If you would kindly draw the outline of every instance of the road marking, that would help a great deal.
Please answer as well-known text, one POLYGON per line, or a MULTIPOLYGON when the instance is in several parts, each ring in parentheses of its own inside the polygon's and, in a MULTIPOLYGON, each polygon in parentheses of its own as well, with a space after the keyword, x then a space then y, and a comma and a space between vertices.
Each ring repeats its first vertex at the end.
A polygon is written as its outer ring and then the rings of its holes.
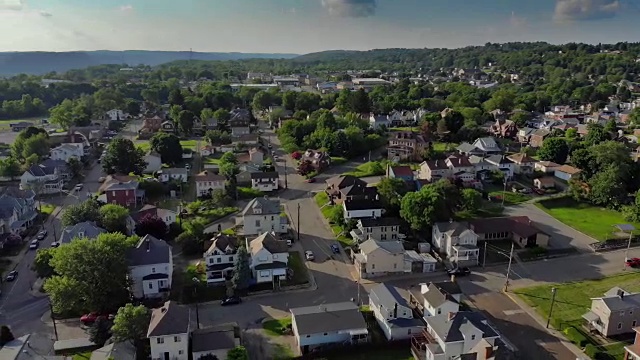
POLYGON ((504 314, 508 316, 520 314, 525 313, 525 311, 521 309, 517 309, 519 310, 507 310, 503 311, 504 314))

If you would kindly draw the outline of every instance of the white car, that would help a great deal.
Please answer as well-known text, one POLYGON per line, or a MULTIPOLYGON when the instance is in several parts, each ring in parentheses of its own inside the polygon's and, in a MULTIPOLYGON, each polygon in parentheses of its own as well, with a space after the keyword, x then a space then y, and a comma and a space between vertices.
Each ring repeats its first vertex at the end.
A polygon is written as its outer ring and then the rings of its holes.
POLYGON ((293 245, 293 243, 291 239, 287 239, 286 242, 288 247, 292 247, 293 245))
POLYGON ((305 251, 305 256, 306 260, 311 261, 313 261, 315 259, 314 255, 312 251, 305 251))
POLYGON ((36 239, 34 240, 32 240, 29 246, 29 249, 33 250, 37 249, 39 245, 39 241, 36 239))
POLYGON ((75 185, 74 189, 75 191, 79 191, 82 190, 83 186, 83 184, 79 184, 75 185))

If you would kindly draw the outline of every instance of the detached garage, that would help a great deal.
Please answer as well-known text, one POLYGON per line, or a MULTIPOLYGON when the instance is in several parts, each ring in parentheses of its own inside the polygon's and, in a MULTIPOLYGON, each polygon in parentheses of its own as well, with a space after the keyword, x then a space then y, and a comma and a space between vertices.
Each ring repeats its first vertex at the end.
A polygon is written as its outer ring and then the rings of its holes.
POLYGON ((581 172, 581 170, 577 168, 567 165, 563 165, 555 169, 554 175, 558 178, 563 180, 568 181, 574 177, 576 175, 581 172))

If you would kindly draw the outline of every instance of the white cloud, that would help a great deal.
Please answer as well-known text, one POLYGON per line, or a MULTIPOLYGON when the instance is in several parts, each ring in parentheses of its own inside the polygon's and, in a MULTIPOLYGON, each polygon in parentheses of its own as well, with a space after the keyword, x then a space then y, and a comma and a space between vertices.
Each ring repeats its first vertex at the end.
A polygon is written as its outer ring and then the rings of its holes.
POLYGON ((558 21, 581 21, 594 20, 614 17, 619 14, 621 7, 621 2, 618 0, 557 0, 554 15, 554 19, 558 21))
POLYGON ((322 5, 328 10, 330 14, 339 16, 350 17, 366 17, 373 16, 376 11, 377 4, 376 0, 322 0, 322 5))
POLYGON ((119 11, 124 12, 130 12, 134 10, 134 9, 133 5, 129 4, 127 5, 123 5, 118 8, 119 11))

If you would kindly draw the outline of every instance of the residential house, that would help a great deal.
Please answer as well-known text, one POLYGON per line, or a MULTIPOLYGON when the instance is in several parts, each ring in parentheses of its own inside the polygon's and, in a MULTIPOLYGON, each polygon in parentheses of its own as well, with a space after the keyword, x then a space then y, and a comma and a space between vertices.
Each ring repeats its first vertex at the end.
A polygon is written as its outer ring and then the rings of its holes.
POLYGON ((60 160, 66 162, 73 158, 79 160, 85 155, 83 149, 82 143, 76 144, 69 143, 65 143, 50 150, 50 158, 54 160, 60 160))
POLYGON ((391 274, 404 273, 404 257, 405 251, 401 241, 381 241, 370 238, 360 245, 360 252, 354 255, 354 262, 356 270, 361 278, 370 278, 378 276, 383 276, 391 274))
MULTIPOLYGON (((260 137, 258 133, 251 133, 249 134, 244 134, 233 136, 231 145, 233 149, 241 147, 241 148, 254 147, 260 146, 260 137)), ((223 149, 223 147, 220 148, 223 149)), ((227 151, 229 150, 224 150, 227 151)))
POLYGON ((634 343, 630 345, 625 346, 625 355, 623 359, 626 360, 640 360, 640 327, 636 327, 632 329, 635 331, 635 336, 634 343))
POLYGON ((248 164, 240 167, 240 172, 236 176, 236 182, 238 186, 251 187, 252 183, 251 176, 254 173, 258 173, 263 172, 261 169, 253 165, 248 164))
POLYGON ((134 207, 144 203, 145 190, 139 188, 139 183, 136 181, 127 181, 129 182, 111 183, 105 190, 105 202, 109 204, 116 204, 127 207, 134 207))
POLYGON ((185 168, 164 168, 158 172, 158 177, 161 182, 166 183, 170 181, 176 181, 182 183, 187 183, 188 179, 188 170, 185 168))
POLYGON ((495 154, 487 157, 484 160, 491 165, 496 169, 504 173, 506 179, 512 179, 515 173, 516 166, 515 163, 508 158, 504 155, 495 154))
POLYGON ((255 172, 250 174, 251 178, 251 189, 258 190, 264 192, 271 192, 279 189, 279 174, 276 172, 255 172))
POLYGON ((169 133, 175 133, 176 131, 174 122, 169 120, 161 123, 159 131, 169 133))
POLYGON ((388 154, 388 159, 395 162, 412 161, 421 161, 424 150, 430 146, 430 142, 424 139, 424 137, 419 133, 404 131, 390 133, 387 150, 388 154))
POLYGON ((212 239, 211 244, 204 253, 204 258, 206 267, 207 279, 207 284, 223 284, 225 280, 231 277, 236 259, 236 256, 238 248, 238 242, 236 237, 229 236, 222 234, 217 234, 212 239))
POLYGON ((467 359, 492 360, 496 358, 496 353, 501 345, 500 336, 482 313, 478 312, 464 311, 435 316, 425 317, 426 327, 425 331, 419 336, 412 338, 412 353, 416 359, 422 360, 443 359, 467 359))
POLYGON ((368 341, 368 328, 358 305, 351 302, 344 302, 340 303, 326 303, 314 306, 294 308, 290 309, 292 316, 292 329, 296 344, 301 354, 307 354, 311 352, 315 349, 339 345, 364 343, 368 341))
POLYGON ((462 292, 458 284, 454 281, 443 281, 439 282, 421 283, 419 287, 411 287, 411 303, 415 306, 417 311, 425 317, 436 316, 444 314, 455 313, 460 310, 460 304, 462 300, 462 292))
POLYGON ((381 283, 370 290, 369 295, 369 306, 376 320, 388 341, 409 339, 414 335, 421 333, 424 329, 424 325, 420 319, 414 317, 413 311, 407 299, 401 295, 397 288, 385 283, 381 283))
POLYGON ((19 234, 31 227, 37 217, 38 213, 35 207, 35 199, 36 193, 32 190, 21 190, 16 187, 11 186, 0 189, 0 235, 10 233, 19 234))
POLYGON ((534 131, 530 134, 529 141, 529 146, 534 148, 538 148, 542 147, 544 140, 550 136, 551 132, 550 130, 544 129, 538 129, 534 131))
POLYGON ((210 118, 204 119, 202 119, 203 125, 206 131, 207 130, 214 130, 218 129, 219 123, 218 119, 214 117, 210 118))
POLYGON ((150 341, 150 356, 152 360, 189 360, 189 336, 191 328, 190 310, 188 306, 178 304, 173 301, 166 301, 162 307, 153 309, 147 335, 150 341))
POLYGON ((131 290, 133 297, 138 299, 147 298, 168 297, 172 282, 173 267, 172 252, 171 248, 164 240, 158 239, 150 235, 146 235, 140 239, 136 246, 127 252, 127 257, 129 268, 129 279, 131 282, 131 290))
POLYGON ((554 172, 554 176, 560 179, 567 181, 571 180, 574 177, 581 172, 581 170, 572 166, 568 165, 564 165, 557 167, 554 172))
POLYGON ((323 151, 308 149, 302 155, 300 161, 310 161, 315 171, 320 172, 324 170, 330 166, 331 162, 331 157, 327 152, 323 151))
POLYGON ((542 178, 538 178, 534 179, 533 183, 535 188, 542 189, 548 189, 555 188, 555 180, 551 177, 540 177, 542 178))
POLYGON ((530 220, 527 216, 515 216, 511 217, 504 217, 469 220, 469 227, 478 237, 478 241, 505 240, 510 240, 521 247, 531 247, 538 246, 544 248, 549 247, 550 236, 536 227, 535 223, 530 220))
MULTIPOLYGON (((136 360, 136 349, 134 345, 129 341, 122 341, 120 342, 113 342, 109 343, 98 349, 92 352, 89 360, 136 360)), ((42 360, 54 360, 47 358, 42 358, 42 360)))
POLYGON ((582 316, 588 323, 589 328, 598 332, 605 337, 610 337, 623 334, 632 333, 635 327, 640 326, 640 293, 631 293, 619 287, 614 287, 605 293, 603 297, 592 298, 590 311, 582 316))
POLYGON ((537 129, 529 127, 525 127, 519 129, 517 136, 518 141, 522 144, 529 144, 531 134, 537 129))
POLYGON ((463 143, 456 148, 459 153, 465 155, 471 155, 486 156, 496 154, 501 154, 504 152, 493 137, 483 137, 475 140, 473 144, 463 143))
POLYGON ((450 155, 445 161, 446 166, 449 168, 449 176, 455 179, 459 179, 466 183, 472 182, 476 182, 476 169, 474 164, 470 162, 468 155, 450 155))
POLYGON ((558 167, 559 168, 561 165, 555 163, 550 161, 539 161, 534 164, 534 170, 542 172, 547 174, 551 173, 552 175, 558 167))
POLYGON ((226 360, 229 351, 240 345, 240 332, 237 323, 230 323, 193 330, 191 334, 192 352, 192 360, 198 360, 205 356, 213 356, 219 360, 226 360))
POLYGON ((368 187, 368 184, 359 178, 349 175, 340 175, 327 179, 326 182, 327 186, 325 191, 329 197, 330 201, 334 204, 340 204, 347 200, 368 199, 375 199, 377 195, 376 189, 372 187, 368 187))
POLYGON ((62 229, 58 243, 61 245, 70 243, 73 239, 84 238, 91 240, 96 239, 100 234, 108 232, 106 230, 99 227, 93 222, 86 221, 74 225, 68 226, 62 229))
POLYGON ((264 163, 264 153, 260 148, 254 147, 248 151, 249 156, 248 161, 249 159, 249 163, 259 166, 262 166, 264 163))
POLYGON ((368 92, 378 86, 387 86, 391 85, 391 82, 378 78, 353 78, 352 81, 354 89, 363 89, 368 92))
POLYGON ((250 266, 256 283, 272 283, 274 288, 278 288, 282 280, 286 280, 287 275, 289 251, 286 241, 279 239, 275 232, 265 232, 252 240, 247 240, 247 247, 251 256, 251 262, 250 266))
POLYGON ((20 189, 24 190, 29 189, 33 190, 37 195, 42 194, 53 194, 61 192, 64 184, 64 180, 69 177, 68 168, 65 161, 48 159, 37 165, 33 165, 24 172, 20 179, 20 189))
POLYGON ((355 199, 347 199, 342 203, 343 211, 343 216, 346 221, 350 219, 369 218, 378 218, 382 216, 385 211, 384 207, 377 194, 375 198, 355 199))
POLYGON ((114 175, 107 175, 98 190, 98 193, 103 194, 108 187, 113 184, 128 182, 137 180, 137 176, 122 175, 116 174, 112 174, 114 175))
POLYGON ((274 232, 278 234, 286 233, 288 229, 287 219, 283 212, 281 205, 280 200, 276 199, 269 199, 267 196, 255 198, 248 203, 243 210, 240 217, 236 218, 236 223, 243 226, 242 234, 246 236, 257 235, 267 232, 274 232))
POLYGON ((236 108, 230 112, 230 119, 228 120, 228 124, 231 129, 231 136, 238 136, 250 134, 250 130, 251 114, 249 110, 236 108))
POLYGON ((149 152, 151 153, 146 154, 143 158, 147 165, 144 171, 145 174, 149 174, 154 173, 162 169, 162 161, 161 156, 157 153, 153 152, 149 152))
POLYGON ((395 241, 403 239, 405 235, 400 233, 400 228, 401 222, 399 218, 391 217, 382 217, 376 218, 370 217, 372 218, 364 218, 358 219, 356 227, 350 233, 353 239, 359 242, 364 242, 370 238, 382 241, 395 241))
POLYGON ((176 223, 178 215, 176 211, 160 208, 152 205, 146 204, 139 210, 131 215, 133 221, 136 223, 145 217, 150 215, 152 216, 156 216, 162 220, 168 227, 172 224, 176 223))
POLYGON ((371 114, 369 118, 369 125, 371 129, 389 128, 390 126, 390 121, 387 115, 377 115, 371 114))
POLYGON ((449 260, 459 266, 474 266, 478 264, 480 251, 477 245, 478 235, 472 230, 467 222, 441 222, 433 224, 432 233, 433 246, 441 253, 446 255, 449 260))
POLYGON ((118 109, 113 109, 108 111, 107 111, 105 115, 108 120, 113 121, 122 121, 127 119, 128 115, 123 112, 122 110, 118 109))
POLYGON ((149 138, 159 131, 161 130, 161 125, 165 120, 157 115, 152 117, 148 117, 144 119, 140 130, 139 131, 139 136, 142 138, 149 138))
POLYGON ((438 262, 431 254, 427 253, 419 253, 414 250, 406 250, 404 256, 405 267, 404 272, 407 273, 424 273, 433 272, 436 270, 436 266, 438 262))
POLYGON ((33 123, 29 122, 19 122, 15 123, 10 123, 9 125, 12 131, 15 132, 20 132, 28 128, 29 127, 33 127, 34 125, 33 123))
POLYGON ((397 178, 402 180, 406 182, 413 182, 415 179, 415 175, 411 167, 407 166, 393 166, 389 165, 387 168, 387 172, 386 177, 392 179, 397 178))
POLYGON ((450 173, 450 169, 445 160, 432 160, 428 161, 423 161, 420 165, 419 173, 418 177, 421 179, 425 179, 431 181, 436 181, 440 179, 448 177, 450 173))
POLYGON ((205 170, 194 176, 194 178, 196 185, 196 192, 199 197, 210 196, 213 191, 218 190, 224 190, 226 178, 223 176, 216 174, 209 170, 205 170))
POLYGON ((536 160, 530 157, 524 153, 518 153, 508 156, 507 158, 514 163, 514 170, 515 174, 529 174, 533 173, 534 167, 536 160))
POLYGON ((508 120, 499 119, 491 126, 491 132, 496 136, 504 138, 511 138, 515 137, 518 133, 518 129, 514 121, 508 120))

